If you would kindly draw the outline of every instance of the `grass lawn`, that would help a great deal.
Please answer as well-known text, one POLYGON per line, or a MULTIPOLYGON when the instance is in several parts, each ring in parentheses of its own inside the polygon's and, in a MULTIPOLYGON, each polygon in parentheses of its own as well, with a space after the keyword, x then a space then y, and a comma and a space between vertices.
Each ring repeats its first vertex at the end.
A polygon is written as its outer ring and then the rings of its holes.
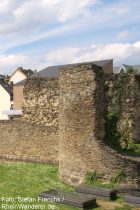
MULTIPOLYGON (((53 204, 53 206, 45 202, 38 202, 37 200, 40 192, 45 191, 51 189, 56 189, 66 191, 71 191, 75 190, 71 187, 59 181, 58 176, 58 169, 56 166, 52 166, 44 164, 26 163, 22 163, 18 162, 14 163, 10 162, 2 162, 4 163, 0 163, 0 210, 5 208, 2 208, 2 204, 14 205, 21 204, 25 204, 30 205, 34 204, 38 205, 42 205, 42 204, 46 206, 45 209, 62 210, 76 210, 77 208, 65 206, 66 205, 61 205, 53 204), (21 201, 21 199, 26 198, 30 197, 28 198, 35 198, 33 199, 37 201, 32 202, 26 202, 21 201), (9 199, 13 198, 15 200, 13 201, 6 201, 5 198, 9 199), (19 202, 17 197, 21 197, 20 201, 19 202), (2 197, 3 199, 5 201, 2 201, 2 197)), ((135 208, 124 206, 124 202, 120 201, 111 202, 100 200, 99 199, 98 204, 101 205, 97 208, 93 208, 95 209, 102 210, 134 210, 135 208)), ((40 207, 36 210, 40 210, 41 208, 40 207)), ((22 208, 25 209, 27 208, 22 208)), ((12 209, 15 210, 17 209, 12 209)))

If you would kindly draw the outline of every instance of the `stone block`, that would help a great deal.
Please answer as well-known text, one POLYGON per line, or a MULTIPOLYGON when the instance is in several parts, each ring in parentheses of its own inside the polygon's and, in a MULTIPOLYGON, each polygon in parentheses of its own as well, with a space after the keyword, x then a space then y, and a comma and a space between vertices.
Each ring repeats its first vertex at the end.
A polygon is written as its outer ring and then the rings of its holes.
POLYGON ((42 199, 47 199, 47 201, 50 201, 62 204, 64 204, 76 207, 83 208, 90 208, 94 206, 96 206, 96 198, 91 195, 87 195, 82 193, 70 192, 62 192, 54 190, 49 190, 51 191, 48 191, 40 193, 39 197, 44 198, 42 199))

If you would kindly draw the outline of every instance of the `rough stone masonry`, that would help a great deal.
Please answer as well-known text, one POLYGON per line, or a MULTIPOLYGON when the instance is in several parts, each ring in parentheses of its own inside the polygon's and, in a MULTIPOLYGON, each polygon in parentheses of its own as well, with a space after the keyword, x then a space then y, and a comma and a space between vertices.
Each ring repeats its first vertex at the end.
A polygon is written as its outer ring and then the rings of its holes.
MULTIPOLYGON (((61 70, 58 78, 51 79, 47 78, 32 78, 28 79, 24 92, 23 109, 23 119, 20 121, 0 122, 0 132, 1 136, 0 143, 0 157, 2 158, 19 160, 37 161, 49 163, 59 163, 59 176, 62 180, 75 185, 82 183, 87 171, 96 171, 106 180, 110 180, 110 178, 120 171, 124 171, 126 178, 125 182, 139 185, 140 181, 140 157, 132 157, 122 155, 104 144, 104 138, 106 134, 105 129, 104 109, 109 108, 111 104, 106 101, 107 94, 105 90, 105 85, 106 81, 114 85, 114 79, 109 80, 104 74, 101 67, 91 64, 78 64, 61 70)), ((132 120, 133 132, 138 141, 139 135, 139 118, 140 114, 139 109, 139 103, 140 93, 139 78, 137 78, 135 84, 136 93, 131 95, 132 102, 129 108, 132 112, 137 110, 137 117, 133 115, 132 120), (134 109, 134 99, 136 106, 134 109)), ((125 103, 123 103, 123 113, 125 113, 125 103)), ((122 121, 125 119, 123 114, 122 121)), ((128 113, 128 105, 127 108, 128 113)))
POLYGON ((60 112, 59 127, 59 131, 60 135, 59 140, 60 144, 59 149, 59 170, 60 178, 65 181, 70 183, 79 184, 83 182, 85 175, 87 171, 97 171, 105 179, 109 179, 116 173, 120 170, 124 171, 126 177, 126 181, 134 184, 138 184, 140 176, 140 157, 134 159, 129 157, 123 156, 119 154, 114 150, 106 146, 105 145, 103 140, 105 135, 105 122, 103 117, 105 106, 105 88, 104 90, 105 78, 102 69, 99 67, 91 65, 79 65, 72 68, 70 67, 61 71, 59 80, 60 96, 59 108, 60 112))

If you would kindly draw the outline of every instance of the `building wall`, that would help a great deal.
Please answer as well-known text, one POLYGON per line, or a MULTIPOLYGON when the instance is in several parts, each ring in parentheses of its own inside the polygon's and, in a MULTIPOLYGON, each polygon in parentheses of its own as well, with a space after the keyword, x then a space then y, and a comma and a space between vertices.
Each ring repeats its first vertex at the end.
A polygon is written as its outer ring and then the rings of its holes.
POLYGON ((109 60, 111 61, 109 62, 103 66, 103 69, 105 73, 109 74, 113 73, 113 60, 109 60))
POLYGON ((7 115, 3 115, 2 112, 2 111, 9 110, 10 110, 10 105, 11 107, 10 100, 10 96, 8 92, 0 85, 0 119, 3 120, 9 119, 8 118, 8 116, 7 115))
POLYGON ((23 96, 23 90, 24 86, 13 86, 13 91, 14 105, 14 110, 22 110, 22 106, 23 96))
POLYGON ((57 164, 58 162, 58 133, 56 129, 48 129, 44 126, 35 125, 33 124, 24 122, 20 120, 15 120, 11 121, 0 121, 0 159, 15 160, 25 161, 36 162, 44 162, 48 163, 57 164))
POLYGON ((13 84, 15 84, 21 81, 26 79, 27 78, 26 75, 25 75, 19 70, 17 70, 10 78, 9 82, 13 82, 13 84))

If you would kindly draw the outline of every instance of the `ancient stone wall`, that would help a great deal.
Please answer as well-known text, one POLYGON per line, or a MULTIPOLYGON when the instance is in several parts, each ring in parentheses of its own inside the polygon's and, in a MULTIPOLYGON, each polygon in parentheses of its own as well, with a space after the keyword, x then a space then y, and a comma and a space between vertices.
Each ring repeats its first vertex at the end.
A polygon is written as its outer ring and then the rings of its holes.
POLYGON ((136 75, 138 76, 135 76, 135 96, 134 109, 134 113, 133 128, 133 132, 134 138, 138 144, 139 142, 140 144, 140 75, 136 75))
POLYGON ((25 161, 38 162, 43 162, 57 164, 58 162, 58 134, 57 130, 52 128, 51 129, 44 127, 46 126, 32 124, 30 123, 23 122, 22 120, 14 120, 12 121, 0 121, 0 159, 15 160, 25 161))
POLYGON ((24 96, 22 108, 23 110, 23 120, 30 122, 31 122, 44 125, 48 127, 53 127, 58 128, 58 124, 59 106, 59 90, 58 79, 38 78, 31 78, 30 80, 29 78, 24 89, 24 96))
POLYGON ((60 77, 60 123, 59 121, 60 128, 59 133, 60 131, 59 139, 60 143, 59 150, 59 170, 60 178, 65 181, 74 184, 80 184, 84 179, 85 175, 87 171, 96 171, 105 179, 109 179, 120 170, 124 171, 127 178, 126 182, 130 182, 134 184, 139 182, 140 174, 138 169, 139 167, 139 158, 132 158, 123 156, 110 148, 104 144, 105 128, 105 121, 103 116, 105 108, 105 78, 101 68, 96 66, 90 65, 77 65, 76 67, 61 70, 60 77))
POLYGON ((118 121, 116 125, 117 127, 116 131, 121 134, 121 138, 122 146, 126 147, 125 146, 125 140, 127 145, 128 144, 134 142, 140 142, 140 89, 140 75, 138 75, 122 73, 123 74, 118 74, 106 75, 105 89, 106 107, 106 111, 109 115, 118 114, 118 119, 115 119, 118 121))
POLYGON ((125 84, 130 84, 123 87, 121 83, 122 79, 120 75, 111 75, 107 76, 103 73, 102 68, 92 64, 78 64, 61 69, 59 78, 50 79, 44 78, 29 78, 24 89, 24 97, 22 106, 23 112, 23 120, 6 121, 0 122, 0 157, 3 158, 30 161, 34 161, 54 163, 59 163, 59 174, 61 179, 72 184, 80 184, 84 179, 87 171, 97 171, 107 181, 119 171, 124 171, 126 177, 126 181, 135 184, 139 184, 140 180, 140 157, 131 157, 122 155, 115 151, 105 144, 106 130, 106 123, 105 112, 121 112, 117 126, 118 130, 124 126, 128 116, 127 132, 130 137, 138 140, 140 135, 140 80, 139 76, 128 75, 124 75, 125 84), (118 98, 116 99, 116 93, 118 98), (120 106, 115 106, 117 104, 120 106))

